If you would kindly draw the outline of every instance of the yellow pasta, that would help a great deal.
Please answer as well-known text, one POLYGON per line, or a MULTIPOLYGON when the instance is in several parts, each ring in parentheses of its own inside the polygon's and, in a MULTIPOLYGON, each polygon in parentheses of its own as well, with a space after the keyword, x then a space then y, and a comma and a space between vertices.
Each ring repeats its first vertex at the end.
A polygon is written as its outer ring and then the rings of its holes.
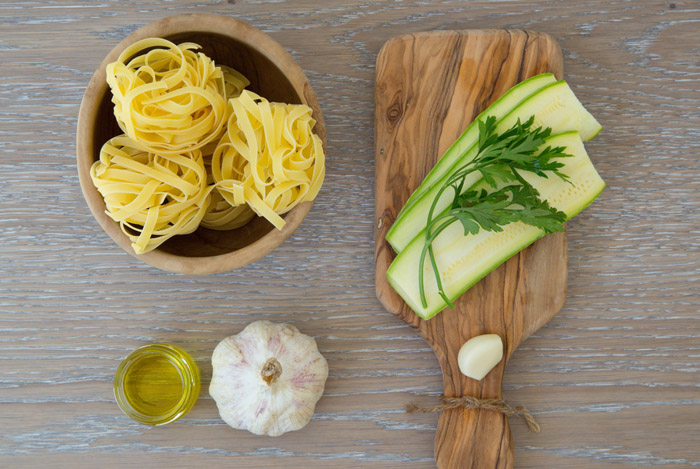
POLYGON ((207 174, 207 184, 212 185, 211 200, 209 206, 201 222, 201 226, 215 230, 229 230, 238 228, 244 225, 254 217, 255 213, 246 205, 234 206, 230 205, 214 187, 214 182, 211 167, 211 154, 204 156, 204 163, 207 174))
POLYGON ((229 114, 226 130, 212 156, 211 171, 218 190, 224 200, 234 207, 249 206, 254 212, 270 221, 276 228, 281 229, 285 223, 281 215, 289 211, 301 202, 313 200, 320 189, 325 175, 325 158, 320 138, 312 132, 315 122, 312 116, 312 111, 308 106, 277 103, 273 103, 245 89, 238 97, 228 100, 229 114))
POLYGON ((247 79, 231 68, 218 66, 204 54, 193 52, 201 47, 193 43, 184 43, 177 45, 165 39, 150 38, 136 42, 121 53, 117 61, 109 64, 106 69, 107 81, 112 91, 115 116, 120 127, 141 149, 160 155, 176 155, 202 148, 209 143, 217 141, 221 135, 226 119, 226 104, 228 99, 239 94, 249 83, 247 79))
POLYGON ((250 84, 249 80, 239 72, 232 68, 224 65, 220 65, 224 75, 225 91, 225 98, 228 99, 239 96, 243 90, 250 84))
POLYGON ((211 194, 211 202, 201 222, 201 226, 216 230, 229 230, 238 228, 249 222, 256 214, 246 205, 233 206, 228 203, 218 191, 214 190, 211 194))
POLYGON ((210 203, 212 186, 207 185, 207 176, 201 151, 197 149, 182 154, 158 155, 141 150, 125 134, 114 138, 104 144, 100 153, 100 159, 93 164, 90 172, 93 183, 104 198, 107 214, 121 226, 122 230, 129 238, 136 253, 140 254, 153 250, 174 235, 191 233, 197 229, 210 203))
POLYGON ((120 225, 138 255, 153 250, 173 236, 194 232, 199 225, 216 230, 231 230, 242 226, 257 214, 264 217, 280 230, 286 224, 282 216, 301 202, 314 200, 325 177, 325 160, 320 138, 312 132, 315 123, 310 107, 269 102, 254 93, 243 90, 250 82, 237 71, 227 66, 218 66, 201 52, 194 52, 201 47, 193 43, 175 44, 164 39, 150 38, 131 45, 112 63, 107 66, 107 81, 112 91, 115 117, 124 134, 113 138, 103 145, 99 159, 91 168, 92 181, 104 198, 108 215, 120 225))

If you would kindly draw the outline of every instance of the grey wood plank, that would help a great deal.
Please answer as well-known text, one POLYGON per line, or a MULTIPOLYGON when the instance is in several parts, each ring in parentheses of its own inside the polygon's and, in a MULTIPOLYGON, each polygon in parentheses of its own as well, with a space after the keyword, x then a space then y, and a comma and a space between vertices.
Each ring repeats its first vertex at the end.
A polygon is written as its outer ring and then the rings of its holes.
POLYGON ((529 406, 542 425, 543 433, 532 435, 519 420, 512 420, 517 467, 700 466, 700 366, 700 111, 700 6, 697 2, 621 1, 515 1, 497 2, 354 0, 341 2, 295 1, 60 1, 0 2, 0 385, 0 466, 124 466, 133 463, 152 466, 325 467, 432 467, 436 415, 406 415, 402 406, 409 401, 429 402, 442 391, 438 365, 429 348, 409 327, 382 310, 373 293, 373 92, 375 56, 383 42, 398 34, 424 30, 511 27, 544 31, 558 39, 564 53, 565 74, 576 94, 604 125, 603 133, 586 147, 608 186, 598 201, 568 225, 570 265, 567 303, 561 313, 519 348, 506 369, 506 398, 529 406), (328 172, 323 191, 301 228, 271 255, 241 270, 204 278, 161 273, 122 252, 98 227, 81 196, 75 167, 75 126, 82 93, 96 65, 119 40, 143 24, 167 15, 192 11, 233 15, 263 29, 290 51, 308 75, 325 114, 328 137, 328 172), (178 423, 162 428, 141 427, 122 416, 112 399, 112 375, 122 357, 136 346, 155 341, 170 341, 190 351, 203 371, 204 390, 211 374, 209 356, 220 339, 258 318, 290 322, 316 338, 331 367, 327 390, 309 427, 273 440, 227 428, 205 391, 192 412, 178 423))

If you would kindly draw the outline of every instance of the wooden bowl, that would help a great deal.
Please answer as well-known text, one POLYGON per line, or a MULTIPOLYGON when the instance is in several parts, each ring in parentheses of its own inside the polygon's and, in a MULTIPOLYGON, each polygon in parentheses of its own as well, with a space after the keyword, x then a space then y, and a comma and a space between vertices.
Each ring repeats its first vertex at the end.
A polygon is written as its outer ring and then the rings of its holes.
POLYGON ((127 236, 123 234, 118 224, 106 215, 104 200, 92 183, 89 172, 91 165, 98 159, 101 146, 110 138, 122 133, 113 114, 110 91, 106 83, 105 68, 108 63, 113 62, 128 45, 147 37, 161 37, 176 43, 194 42, 202 46, 202 51, 218 64, 231 66, 246 76, 250 81, 249 89, 272 101, 307 105, 312 108, 316 124, 314 129, 326 147, 324 122, 315 94, 300 67, 281 45, 259 30, 241 21, 228 17, 206 14, 183 14, 164 18, 146 25, 124 39, 106 56, 93 75, 84 94, 79 113, 77 135, 77 163, 82 192, 95 218, 111 238, 127 252, 155 267, 171 272, 193 274, 205 274, 233 270, 261 258, 278 246, 295 231, 311 208, 312 202, 301 203, 284 216, 286 223, 282 230, 277 230, 264 218, 256 217, 243 227, 227 231, 217 231, 200 227, 192 234, 175 236, 153 251, 139 255, 134 254, 127 236))

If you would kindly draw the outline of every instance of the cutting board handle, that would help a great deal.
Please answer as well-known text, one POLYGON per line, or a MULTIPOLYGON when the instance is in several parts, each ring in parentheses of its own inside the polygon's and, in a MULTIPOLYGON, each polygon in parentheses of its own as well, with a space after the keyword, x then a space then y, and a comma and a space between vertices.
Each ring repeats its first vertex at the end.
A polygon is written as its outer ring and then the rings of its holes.
POLYGON ((513 468, 513 446, 509 424, 506 416, 497 412, 483 410, 449 409, 441 412, 438 424, 435 442, 435 455, 437 466, 442 469, 467 468, 477 469, 486 468, 513 468))
MULTIPOLYGON (((455 408, 441 411, 438 423, 435 441, 435 455, 437 466, 442 469, 469 468, 474 469, 513 468, 513 443, 507 416, 497 411, 480 409, 455 408)), ((445 383, 445 389, 461 390, 460 396, 472 396, 480 399, 491 398, 500 399, 504 364, 502 362, 481 381, 471 380, 460 373, 450 374, 445 377, 445 381, 454 379, 458 382, 445 383)))

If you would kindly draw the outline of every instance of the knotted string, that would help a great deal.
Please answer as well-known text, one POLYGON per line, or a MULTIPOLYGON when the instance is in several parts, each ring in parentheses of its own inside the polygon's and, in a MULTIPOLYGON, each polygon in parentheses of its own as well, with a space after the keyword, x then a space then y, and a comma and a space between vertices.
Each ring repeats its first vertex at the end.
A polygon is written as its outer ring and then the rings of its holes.
POLYGON ((409 414, 418 412, 427 413, 451 409, 462 408, 473 410, 489 410, 498 412, 508 416, 520 415, 524 418, 530 431, 536 433, 540 433, 540 427, 534 418, 524 406, 511 406, 507 401, 500 399, 481 399, 470 396, 458 397, 451 397, 439 396, 442 404, 434 407, 426 408, 419 407, 413 404, 406 405, 406 410, 409 414))

